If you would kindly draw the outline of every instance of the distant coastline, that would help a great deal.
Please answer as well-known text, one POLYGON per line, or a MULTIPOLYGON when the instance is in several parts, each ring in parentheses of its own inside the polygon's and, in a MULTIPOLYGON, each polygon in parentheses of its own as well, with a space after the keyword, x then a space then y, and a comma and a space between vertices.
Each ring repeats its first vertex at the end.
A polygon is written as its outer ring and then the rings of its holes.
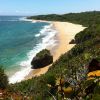
POLYGON ((33 23, 38 22, 42 22, 51 23, 52 21, 43 20, 39 20, 33 19, 26 17, 21 18, 23 19, 19 19, 25 21, 29 21, 33 23))

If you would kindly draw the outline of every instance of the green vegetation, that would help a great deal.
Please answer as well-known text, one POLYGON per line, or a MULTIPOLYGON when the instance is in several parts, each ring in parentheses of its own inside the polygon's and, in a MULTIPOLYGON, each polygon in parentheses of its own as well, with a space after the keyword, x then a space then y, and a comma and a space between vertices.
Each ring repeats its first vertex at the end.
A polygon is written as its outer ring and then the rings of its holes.
POLYGON ((44 55, 51 55, 49 50, 45 49, 43 49, 43 50, 36 54, 36 58, 37 57, 41 58, 44 57, 44 55))
MULTIPOLYGON (((67 98, 70 98, 72 100, 81 100, 79 99, 86 100, 99 100, 100 96, 100 76, 98 77, 93 77, 93 79, 88 79, 87 75, 88 69, 86 66, 88 66, 92 59, 97 59, 100 63, 100 12, 98 11, 93 11, 93 12, 73 13, 61 15, 44 15, 29 17, 30 18, 41 20, 49 20, 64 21, 68 21, 74 23, 81 24, 87 27, 87 28, 79 33, 75 36, 75 41, 76 45, 68 52, 62 55, 61 56, 50 68, 46 74, 39 77, 36 77, 32 79, 18 83, 14 84, 12 84, 8 87, 8 91, 12 94, 17 93, 21 94, 24 98, 25 95, 27 98, 33 98, 31 99, 26 99, 29 100, 67 100, 67 98)), ((38 54, 36 55, 40 56, 42 55, 38 54)))
POLYGON ((93 25, 95 19, 97 21, 94 23, 99 24, 100 20, 99 18, 100 16, 100 11, 91 11, 93 12, 88 12, 76 13, 72 13, 60 15, 54 14, 46 15, 32 16, 27 18, 30 19, 42 20, 55 21, 68 21, 74 23, 81 24, 88 27, 89 25, 93 25))
POLYGON ((8 78, 6 74, 5 75, 4 71, 0 65, 0 89, 4 89, 7 88, 8 84, 8 78))

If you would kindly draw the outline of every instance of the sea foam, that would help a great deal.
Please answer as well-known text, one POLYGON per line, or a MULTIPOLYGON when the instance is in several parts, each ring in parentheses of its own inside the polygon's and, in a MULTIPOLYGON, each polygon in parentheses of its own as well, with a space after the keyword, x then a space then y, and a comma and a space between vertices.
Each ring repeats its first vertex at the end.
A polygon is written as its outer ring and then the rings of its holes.
POLYGON ((38 22, 36 20, 28 19, 26 17, 23 17, 19 18, 19 21, 26 21, 34 23, 38 22))
POLYGON ((25 75, 26 76, 32 71, 31 66, 30 64, 33 58, 37 53, 43 49, 48 48, 46 47, 51 47, 52 48, 57 44, 57 40, 54 39, 54 38, 57 33, 57 32, 54 28, 52 23, 50 24, 45 26, 41 29, 39 33, 34 36, 37 37, 42 36, 43 37, 40 43, 38 45, 37 43, 35 47, 33 47, 33 50, 29 51, 27 54, 28 60, 22 61, 19 65, 21 66, 21 70, 17 72, 12 76, 9 78, 9 83, 14 83, 19 82, 25 79, 25 75))

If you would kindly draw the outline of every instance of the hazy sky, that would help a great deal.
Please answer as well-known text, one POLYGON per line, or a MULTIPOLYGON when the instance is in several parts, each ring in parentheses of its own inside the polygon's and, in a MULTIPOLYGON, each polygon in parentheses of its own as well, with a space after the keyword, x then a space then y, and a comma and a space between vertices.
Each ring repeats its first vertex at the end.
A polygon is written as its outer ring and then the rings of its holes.
POLYGON ((59 14, 73 12, 89 11, 97 10, 100 11, 100 0, 0 0, 0 15, 29 15, 44 14, 57 13, 59 14))

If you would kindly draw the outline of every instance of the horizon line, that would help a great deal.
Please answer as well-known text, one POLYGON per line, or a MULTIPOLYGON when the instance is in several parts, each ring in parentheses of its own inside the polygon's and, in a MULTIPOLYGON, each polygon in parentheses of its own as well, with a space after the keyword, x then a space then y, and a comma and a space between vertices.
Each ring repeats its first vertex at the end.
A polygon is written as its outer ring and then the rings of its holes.
POLYGON ((38 14, 32 14, 26 15, 22 14, 24 15, 20 14, 1 14, 0 16, 32 16, 45 15, 52 15, 53 14, 60 15, 73 13, 78 13, 91 12, 95 12, 93 11, 98 12, 100 11, 100 10, 89 10, 91 11, 87 10, 89 11, 83 11, 71 12, 59 13, 50 13, 38 14))

